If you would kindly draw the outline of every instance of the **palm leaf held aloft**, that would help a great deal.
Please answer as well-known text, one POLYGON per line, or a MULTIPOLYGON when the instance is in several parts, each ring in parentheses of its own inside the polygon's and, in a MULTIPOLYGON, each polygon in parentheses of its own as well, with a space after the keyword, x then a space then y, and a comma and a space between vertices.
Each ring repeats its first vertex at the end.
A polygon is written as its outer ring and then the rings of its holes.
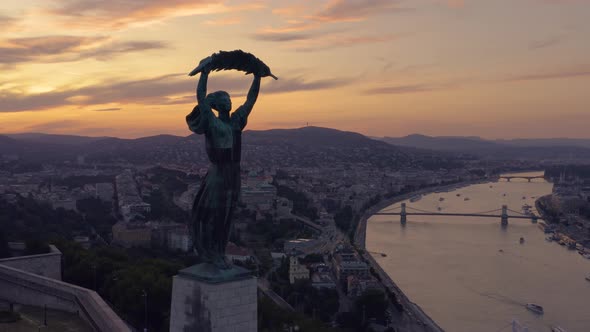
POLYGON ((202 60, 197 67, 190 72, 188 76, 193 76, 202 71, 205 66, 209 66, 210 70, 214 71, 229 70, 236 70, 245 72, 247 74, 251 73, 261 77, 271 76, 276 80, 278 78, 272 74, 269 67, 263 62, 252 54, 239 50, 232 51, 222 51, 215 53, 211 56, 202 60))

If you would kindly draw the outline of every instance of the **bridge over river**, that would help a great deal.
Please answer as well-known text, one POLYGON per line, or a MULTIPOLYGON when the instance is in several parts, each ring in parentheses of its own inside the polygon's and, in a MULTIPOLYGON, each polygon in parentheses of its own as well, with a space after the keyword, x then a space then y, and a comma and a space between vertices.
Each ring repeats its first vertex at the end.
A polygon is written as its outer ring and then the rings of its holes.
POLYGON ((469 213, 458 213, 436 212, 423 210, 410 207, 407 207, 406 203, 402 203, 400 207, 391 208, 383 210, 374 215, 383 215, 400 216, 400 222, 405 225, 408 216, 448 216, 471 217, 476 217, 497 218, 501 220, 501 225, 505 226, 508 225, 508 219, 526 219, 530 220, 535 224, 539 218, 536 214, 524 214, 514 210, 508 209, 507 205, 502 205, 502 207, 498 209, 488 211, 469 213), (512 215, 507 214, 509 211, 513 213, 512 215))
POLYGON ((527 182, 532 182, 533 179, 544 179, 544 176, 542 175, 535 176, 517 175, 507 175, 505 176, 500 176, 499 179, 504 179, 508 182, 511 182, 512 179, 525 179, 529 181, 527 182))

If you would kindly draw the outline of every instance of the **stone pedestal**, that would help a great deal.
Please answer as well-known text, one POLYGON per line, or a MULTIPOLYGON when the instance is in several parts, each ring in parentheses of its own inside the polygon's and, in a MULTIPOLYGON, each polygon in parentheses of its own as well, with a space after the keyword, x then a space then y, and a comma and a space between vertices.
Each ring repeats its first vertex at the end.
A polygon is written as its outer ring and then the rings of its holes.
POLYGON ((251 275, 250 271, 234 265, 231 269, 221 270, 210 264, 198 264, 182 270, 173 279, 170 325, 170 332, 257 332, 257 278, 251 275))

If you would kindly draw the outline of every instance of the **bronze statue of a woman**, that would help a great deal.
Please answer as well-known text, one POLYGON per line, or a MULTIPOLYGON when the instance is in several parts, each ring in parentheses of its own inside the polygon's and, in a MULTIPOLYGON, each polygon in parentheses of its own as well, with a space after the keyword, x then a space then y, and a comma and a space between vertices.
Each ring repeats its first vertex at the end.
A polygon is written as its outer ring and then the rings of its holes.
MULTIPOLYGON (((261 77, 266 76, 272 76, 267 66, 262 63, 262 70, 253 69, 254 78, 247 96, 246 102, 230 115, 232 106, 229 94, 223 90, 207 94, 207 82, 209 73, 213 69, 233 69, 219 64, 222 57, 215 58, 218 53, 201 61, 199 65, 191 74, 201 73, 196 92, 198 104, 186 118, 189 129, 196 134, 204 134, 206 142, 206 152, 211 164, 194 201, 191 214, 191 225, 193 245, 199 256, 201 262, 213 264, 222 269, 229 268, 229 264, 225 258, 225 248, 229 239, 232 223, 232 215, 238 200, 241 186, 240 171, 241 147, 241 134, 247 123, 247 119, 257 99, 260 87, 261 77), (212 108, 218 112, 218 117, 213 113, 212 108)), ((256 60, 262 62, 248 53, 241 52, 241 58, 247 55, 256 60)), ((219 52, 227 54, 233 52, 219 52)))

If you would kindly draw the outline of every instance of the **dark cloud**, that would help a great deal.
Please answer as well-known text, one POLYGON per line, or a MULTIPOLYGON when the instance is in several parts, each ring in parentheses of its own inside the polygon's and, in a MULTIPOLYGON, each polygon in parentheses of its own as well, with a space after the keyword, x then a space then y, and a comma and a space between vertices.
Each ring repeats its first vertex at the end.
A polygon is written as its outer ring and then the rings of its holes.
POLYGON ((58 121, 54 121, 37 124, 27 127, 25 131, 34 132, 46 132, 58 130, 59 131, 73 127, 79 126, 82 122, 75 120, 60 120, 58 121))
POLYGON ((541 80, 556 79, 573 78, 590 77, 590 66, 580 66, 572 68, 560 70, 548 71, 535 73, 516 75, 508 78, 503 81, 524 81, 541 80))
POLYGON ((117 42, 108 42, 109 38, 102 36, 88 37, 72 36, 55 35, 49 36, 7 39, 5 42, 6 46, 0 47, 0 64, 9 65, 30 62, 62 62, 75 61, 90 58, 101 60, 109 59, 115 56, 126 54, 132 52, 164 48, 167 44, 156 41, 139 41, 117 42))
POLYGON ((298 40, 303 40, 310 39, 312 36, 308 34, 294 33, 267 32, 260 32, 253 35, 254 39, 263 41, 280 42, 286 42, 298 40))
MULTIPOLYGON (((82 88, 50 92, 34 95, 26 95, 0 91, 0 112, 15 112, 41 110, 70 105, 80 105, 85 106, 109 104, 114 103, 125 104, 132 103, 152 106, 161 105, 194 103, 196 98, 194 94, 196 83, 195 79, 188 79, 185 74, 172 74, 164 76, 134 81, 108 82, 82 88)), ((299 77, 292 78, 282 78, 278 81, 266 82, 262 88, 262 93, 279 93, 310 90, 316 90, 330 88, 347 84, 351 79, 336 79, 309 81, 299 77)), ((221 89, 227 91, 233 96, 243 96, 249 87, 252 76, 214 76, 213 74, 208 85, 209 92, 221 89)))
POLYGON ((155 49, 163 49, 167 47, 166 43, 158 41, 131 41, 127 42, 113 43, 104 47, 100 47, 80 54, 80 58, 95 58, 98 60, 108 60, 116 56, 123 55, 128 53, 137 52, 155 49))
POLYGON ((91 111, 102 112, 107 112, 118 111, 122 109, 120 108, 103 108, 99 109, 94 109, 91 111))
POLYGON ((438 89, 438 87, 426 84, 417 84, 415 85, 408 85, 388 86, 363 90, 364 94, 372 95, 377 94, 400 94, 415 93, 432 91, 438 89))
POLYGON ((563 38, 564 37, 552 37, 546 39, 534 41, 529 44, 529 49, 533 50, 538 49, 550 47, 558 44, 562 42, 563 38))
POLYGON ((303 77, 299 76, 300 77, 286 78, 282 78, 277 81, 274 81, 267 84, 260 90, 264 93, 282 93, 300 91, 319 90, 326 89, 348 85, 352 80, 352 78, 338 78, 322 80, 306 81, 303 77))
POLYGON ((390 34, 388 35, 376 35, 372 36, 366 35, 364 36, 350 37, 339 35, 327 35, 316 40, 310 41, 306 44, 304 43, 300 46, 295 47, 295 51, 300 52, 312 52, 345 47, 366 44, 389 42, 399 38, 397 35, 390 34))

